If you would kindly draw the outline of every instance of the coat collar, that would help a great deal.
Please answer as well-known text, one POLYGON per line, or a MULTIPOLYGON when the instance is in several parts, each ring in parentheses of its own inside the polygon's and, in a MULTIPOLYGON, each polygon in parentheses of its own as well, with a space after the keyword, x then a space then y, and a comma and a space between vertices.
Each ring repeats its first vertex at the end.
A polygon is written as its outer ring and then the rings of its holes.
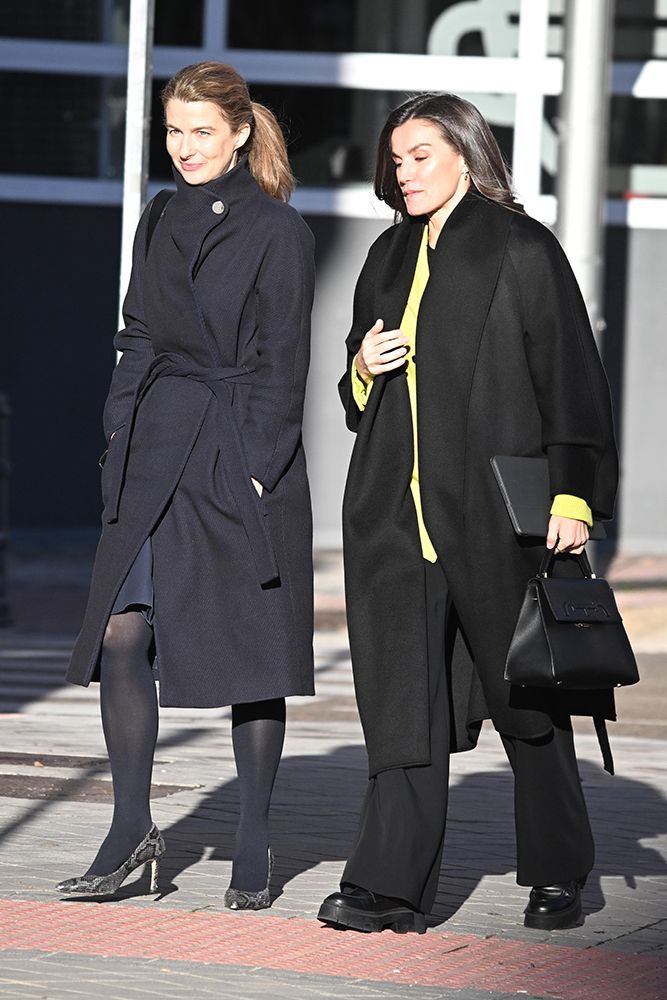
POLYGON ((376 293, 377 299, 374 313, 383 318, 385 329, 398 328, 410 291, 422 236, 425 219, 406 217, 396 228, 380 274, 376 293))
POLYGON ((220 234, 215 234, 214 240, 222 239, 249 223, 261 205, 262 191, 247 167, 247 157, 243 157, 232 170, 208 183, 200 185, 191 185, 173 168, 177 192, 167 207, 166 220, 173 243, 187 263, 191 283, 202 261, 202 249, 208 236, 220 228, 220 234))
MULTIPOLYGON (((377 315, 385 318, 385 329, 398 327, 410 291, 424 227, 429 220, 424 216, 414 217, 406 216, 397 227, 383 267, 378 289, 379 298, 377 315)), ((489 242, 490 233, 486 232, 489 217, 502 212, 502 222, 507 223, 510 214, 470 189, 452 212, 444 226, 430 260, 432 270, 441 271, 443 267, 459 269, 455 263, 458 256, 466 257, 470 250, 476 257, 475 248, 491 249, 489 242)))
POLYGON ((188 184, 176 168, 172 166, 177 192, 174 204, 189 213, 202 211, 216 215, 219 222, 234 206, 258 192, 258 185, 248 168, 248 155, 241 157, 233 169, 205 184, 197 185, 188 184))
POLYGON ((416 349, 418 379, 419 445, 420 467, 423 461, 425 494, 424 511, 436 549, 443 552, 443 539, 461 513, 460 488, 452 470, 464 468, 469 408, 471 404, 473 380, 488 314, 500 274, 513 217, 513 212, 474 194, 462 200, 443 229, 432 257, 430 279, 420 305, 416 349), (442 405, 443 396, 447 397, 446 405, 442 405))
MULTIPOLYGON (((263 206, 263 192, 248 169, 246 156, 232 170, 204 185, 191 185, 174 169, 176 195, 168 202, 162 223, 155 235, 155 241, 159 248, 160 239, 165 241, 161 281, 168 281, 167 272, 170 267, 174 286, 184 278, 188 284, 191 297, 193 329, 196 324, 209 351, 213 364, 222 364, 217 343, 205 323, 195 290, 196 279, 204 262, 220 242, 228 241, 232 254, 239 238, 244 239, 256 216, 263 206)), ((178 296, 181 308, 184 302, 183 296, 178 296)))
MULTIPOLYGON (((440 234, 434 253, 430 255, 431 279, 425 295, 437 285, 446 298, 448 312, 451 305, 479 300, 479 292, 497 273, 511 224, 512 212, 484 198, 474 191, 469 191, 454 209, 440 234)), ((383 317, 386 329, 398 327, 410 291, 426 217, 405 217, 396 227, 381 269, 377 289, 376 314, 383 317)), ((476 322, 471 314, 467 316, 468 322, 476 322)))
POLYGON ((481 332, 495 287, 502 262, 513 216, 512 211, 483 198, 475 192, 468 192, 452 213, 441 233, 430 261, 431 276, 422 302, 426 323, 435 323, 438 310, 445 310, 448 326, 453 323, 458 329, 466 331, 466 335, 481 332))

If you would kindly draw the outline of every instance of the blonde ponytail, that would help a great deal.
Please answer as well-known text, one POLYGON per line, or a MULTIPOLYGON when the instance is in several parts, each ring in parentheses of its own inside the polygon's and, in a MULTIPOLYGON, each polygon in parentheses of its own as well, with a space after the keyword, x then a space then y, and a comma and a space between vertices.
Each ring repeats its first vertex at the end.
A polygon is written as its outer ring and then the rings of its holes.
POLYGON ((161 94, 164 109, 169 101, 175 99, 188 103, 201 101, 214 103, 234 133, 247 123, 251 124, 251 132, 242 152, 247 151, 249 170, 262 189, 271 196, 287 202, 296 186, 289 163, 285 141, 280 125, 271 111, 259 103, 251 102, 246 82, 233 67, 219 62, 207 61, 184 67, 169 80, 161 94))
POLYGON ((288 201, 295 187, 295 182, 289 163, 285 141, 280 125, 271 111, 263 105, 252 101, 252 109, 254 120, 254 128, 249 139, 249 167, 250 171, 264 191, 270 195, 284 201, 288 201))

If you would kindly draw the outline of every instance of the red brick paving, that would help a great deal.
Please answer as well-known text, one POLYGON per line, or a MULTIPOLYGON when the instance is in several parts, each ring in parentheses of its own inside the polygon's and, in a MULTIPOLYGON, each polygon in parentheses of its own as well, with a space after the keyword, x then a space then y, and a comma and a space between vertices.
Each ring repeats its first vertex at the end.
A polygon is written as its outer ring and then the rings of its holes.
POLYGON ((189 913, 155 904, 155 909, 117 904, 42 902, 0 900, 0 948, 72 953, 70 954, 170 960, 241 966, 455 989, 474 988, 505 993, 521 993, 565 1000, 666 1000, 667 959, 592 948, 582 949, 546 944, 436 932, 421 936, 399 936, 386 931, 379 935, 336 932, 308 919, 246 914, 189 913))

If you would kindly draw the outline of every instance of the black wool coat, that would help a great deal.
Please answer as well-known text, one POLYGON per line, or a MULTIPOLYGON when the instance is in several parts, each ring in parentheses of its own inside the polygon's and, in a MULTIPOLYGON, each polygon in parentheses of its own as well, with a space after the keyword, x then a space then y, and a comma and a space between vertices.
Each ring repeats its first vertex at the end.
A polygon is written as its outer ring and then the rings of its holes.
POLYGON ((150 535, 153 553, 154 632, 162 705, 210 707, 313 692, 312 633, 312 523, 301 428, 309 352, 314 273, 312 233, 293 208, 263 193, 243 162, 210 184, 191 187, 177 175, 177 192, 167 205, 147 248, 148 207, 136 233, 131 281, 124 307, 125 326, 114 343, 123 354, 114 372, 103 418, 109 447, 102 475, 103 525, 84 622, 72 658, 67 679, 84 685, 97 678, 102 639, 117 593, 142 544, 150 535), (265 487, 260 499, 251 482, 251 475, 265 487))
MULTIPOLYGON (((452 668, 453 750, 474 747, 482 720, 490 716, 498 731, 521 738, 538 737, 551 731, 553 710, 615 718, 612 691, 573 695, 512 688, 503 678, 505 659, 528 579, 537 571, 544 547, 515 536, 489 463, 493 455, 548 456, 551 493, 583 497, 600 518, 612 517, 617 477, 617 461, 608 388, 578 286, 557 239, 539 222, 469 192, 454 210, 439 237, 418 316, 416 353, 420 488, 425 522, 449 583, 457 622, 452 668)), ((353 327, 347 341, 349 366, 339 385, 349 428, 357 433, 347 481, 343 511, 347 613, 356 690, 372 774, 391 767, 424 764, 430 760, 423 558, 409 482, 413 463, 410 405, 404 369, 376 378, 366 409, 360 413, 352 397, 349 368, 367 330, 381 317, 387 330, 399 326, 412 281, 425 220, 408 218, 380 235, 369 252, 355 291, 353 327)), ((572 559, 563 556, 558 572, 577 572, 572 559)))

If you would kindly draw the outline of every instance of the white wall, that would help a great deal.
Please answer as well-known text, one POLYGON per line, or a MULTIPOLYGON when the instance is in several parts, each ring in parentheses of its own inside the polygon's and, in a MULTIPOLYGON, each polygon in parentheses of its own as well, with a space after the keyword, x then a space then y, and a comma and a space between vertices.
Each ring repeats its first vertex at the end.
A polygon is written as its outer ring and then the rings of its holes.
POLYGON ((623 377, 623 414, 620 427, 622 439, 622 483, 620 499, 620 551, 626 554, 667 554, 667 234, 663 231, 633 230, 628 232, 628 262, 626 283, 625 342, 623 377))
POLYGON ((307 220, 316 234, 318 263, 315 301, 313 315, 312 357, 306 404, 304 439, 311 485, 315 525, 315 545, 324 548, 339 547, 341 543, 341 506, 346 472, 354 436, 345 428, 343 409, 338 395, 337 384, 346 364, 345 340, 351 325, 353 291, 370 244, 389 224, 385 221, 312 218, 307 220))

